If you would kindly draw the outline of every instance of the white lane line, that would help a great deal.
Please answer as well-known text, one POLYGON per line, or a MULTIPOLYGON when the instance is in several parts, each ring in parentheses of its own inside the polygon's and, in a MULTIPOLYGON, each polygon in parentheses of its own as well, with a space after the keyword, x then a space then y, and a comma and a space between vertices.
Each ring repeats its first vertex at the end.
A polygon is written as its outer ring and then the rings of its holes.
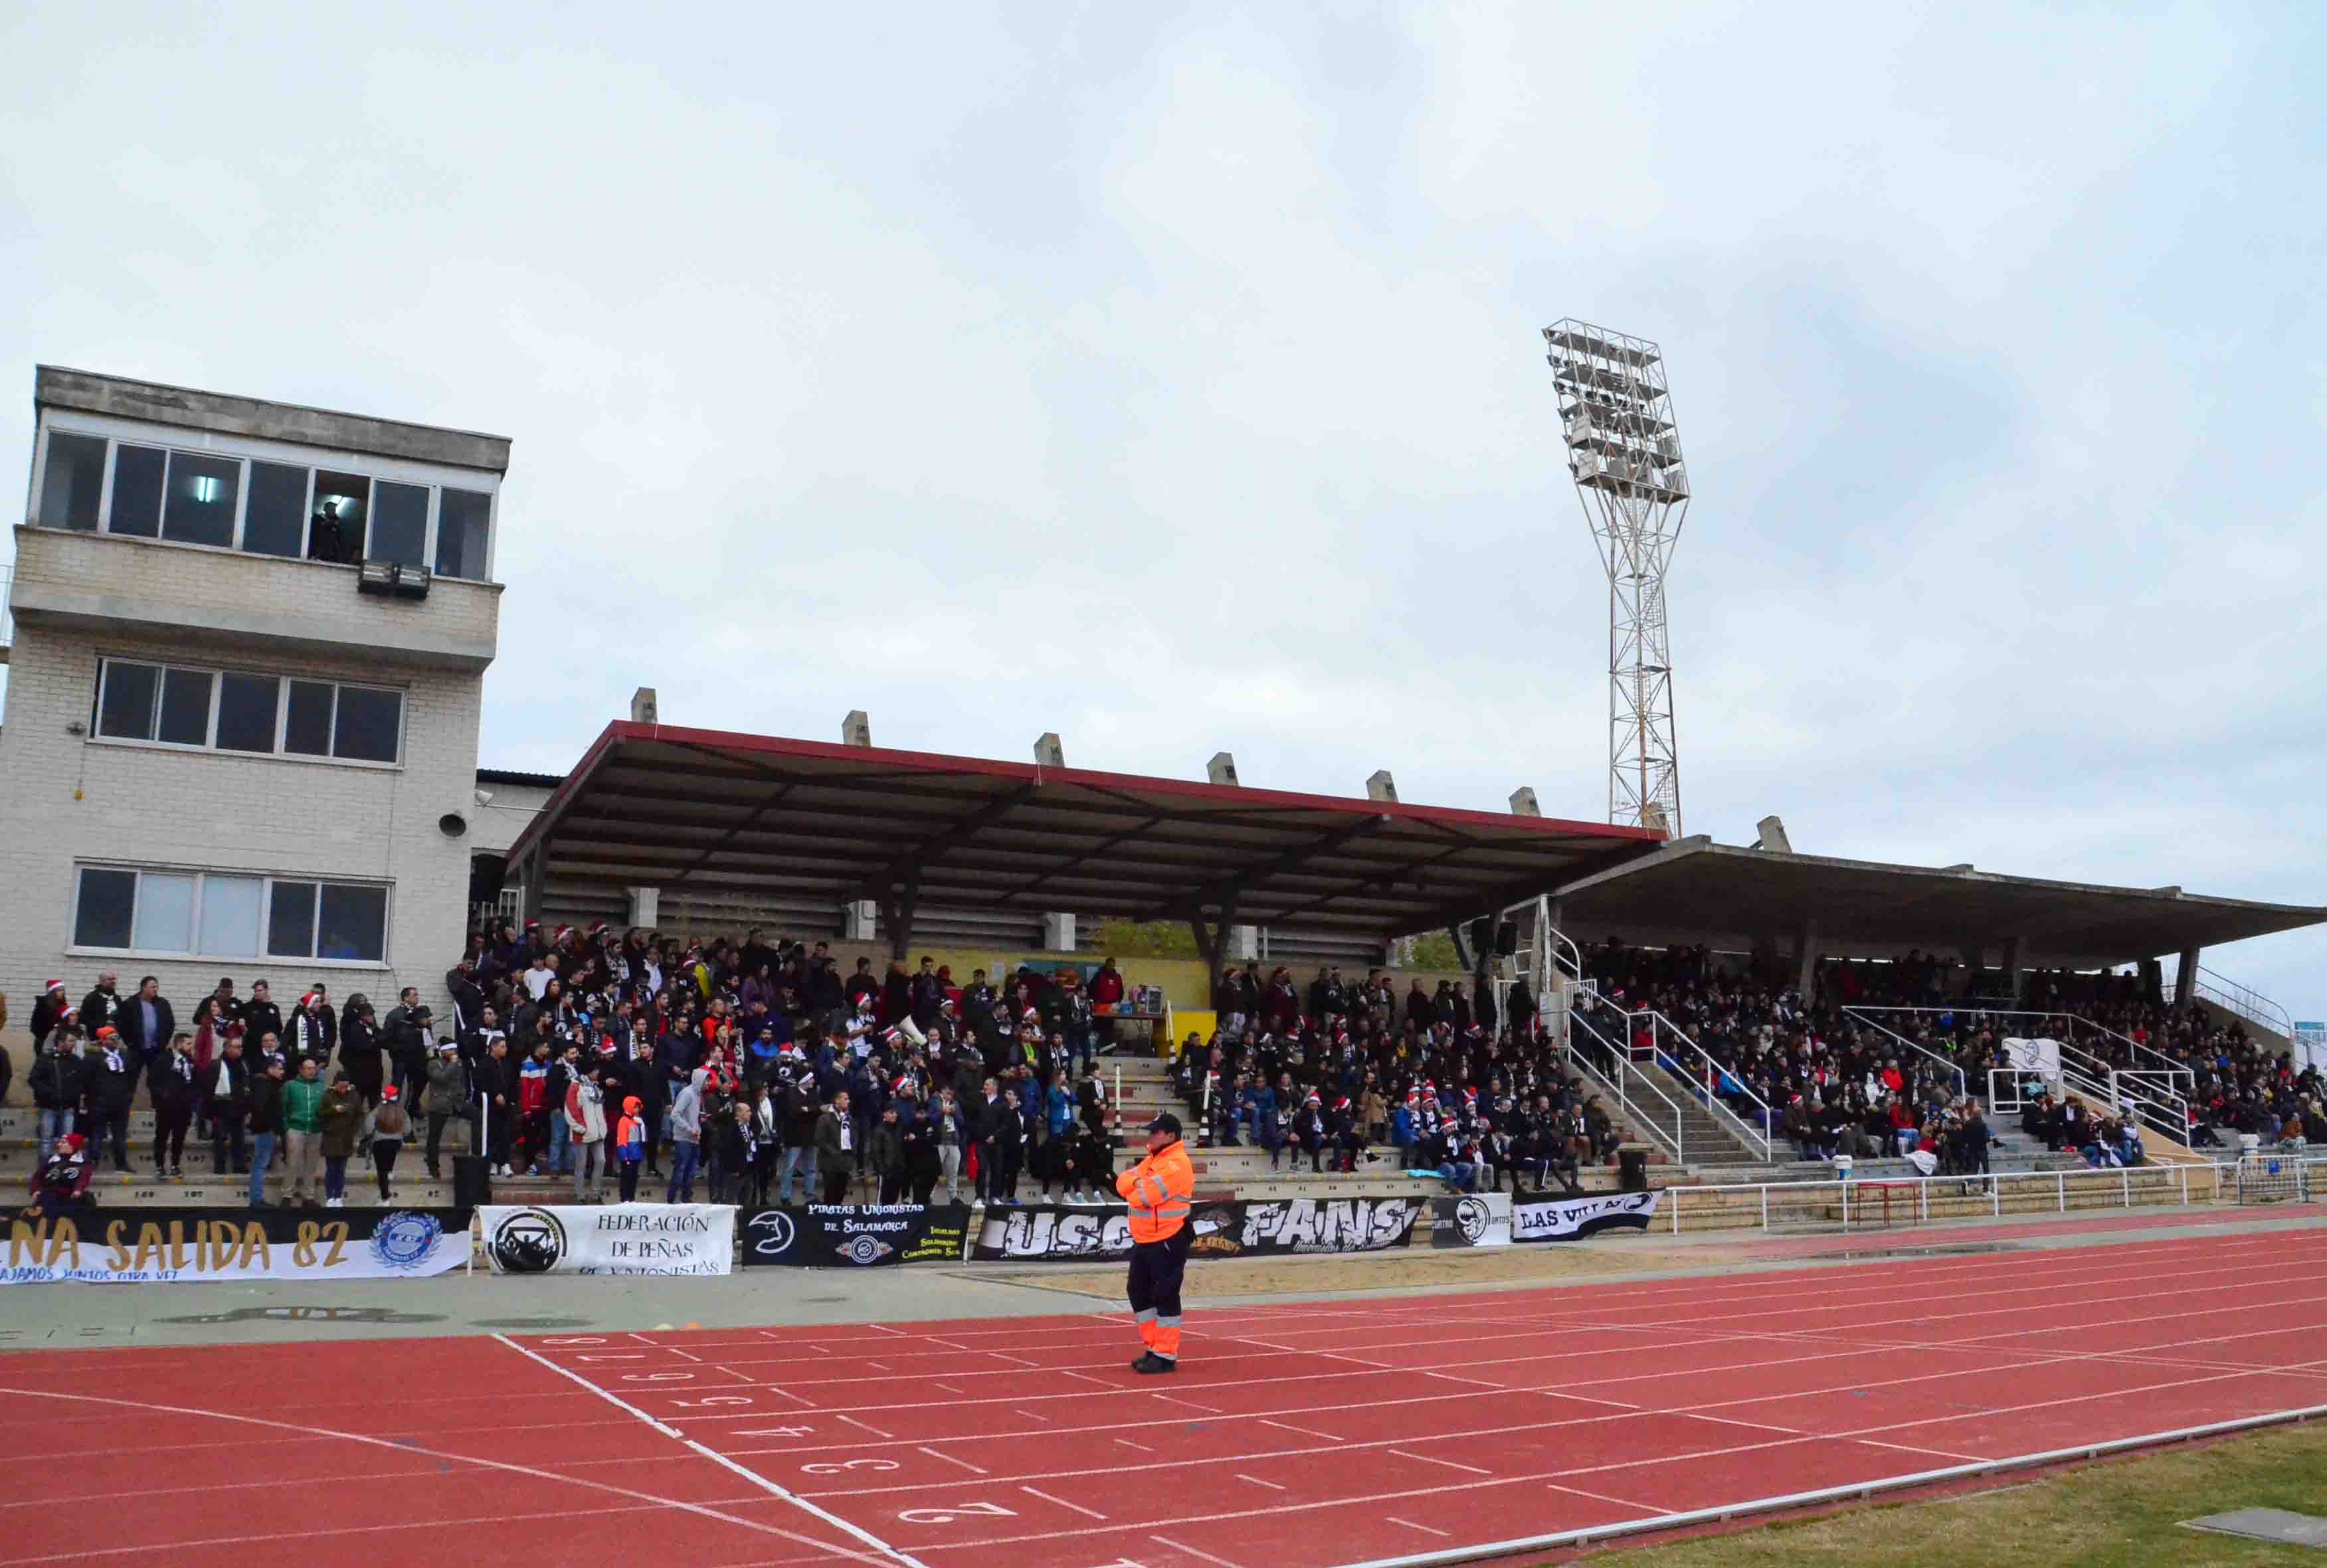
POLYGON ((795 1494, 771 1479, 699 1442, 691 1439, 608 1390, 528 1349, 506 1335, 496 1333, 492 1337, 508 1348, 578 1385, 675 1441, 780 1499, 869 1546, 887 1559, 909 1568, 928 1568, 927 1564, 860 1526, 795 1494))
POLYGON ((1112 1392, 1119 1391, 1117 1386, 1084 1372, 1071 1369, 1064 1369, 1061 1375, 1090 1383, 1112 1392))
POLYGON ((1019 1489, 1029 1495, 1094 1519, 1104 1521, 1107 1516, 1088 1507, 1039 1490, 1032 1486, 1021 1485, 1019 1489))
POLYGON ((702 1358, 674 1347, 664 1347, 668 1353, 679 1357, 691 1362, 701 1363, 702 1358))
POLYGON ((1421 1524, 1394 1516, 1383 1516, 1387 1522, 1442 1537, 1447 1536, 1450 1533, 1444 1530, 1421 1524))
POLYGON ((1018 1415, 1042 1423, 1048 1423, 1050 1419, 1028 1411, 1020 1410, 1013 1413, 1018 1415))
POLYGON ((1425 1372, 1426 1376, 1443 1380, 1476 1386, 1509 1390, 1511 1386, 1432 1370, 1425 1372))
POLYGON ((1414 1461, 1435 1464, 1481 1476, 1490 1476, 1495 1473, 1489 1470, 1452 1461, 1396 1449, 1385 1450, 1389 1454, 1414 1461))
POLYGON ((1232 1472, 1233 1478, 1271 1489, 1281 1490, 1287 1489, 1285 1486, 1241 1472, 1232 1472))
POLYGON ((935 1383, 934 1386, 944 1391, 959 1395, 961 1391, 946 1383, 935 1383))
POLYGON ((1151 1535, 1150 1538, 1166 1546, 1219 1568, 1240 1568, 1238 1564, 1159 1535, 1151 1535))
POLYGON ((1258 1418, 1261 1423, 1328 1441, 1339 1441, 1333 1435, 1268 1418, 1258 1418))
POLYGON ((1217 1407, 1213 1407, 1176 1396, 1158 1393, 1154 1396, 1160 1400, 1182 1405, 1210 1414, 1220 1414, 1223 1413, 1217 1407))
POLYGON ((957 1465, 981 1476, 990 1475, 990 1471, 984 1468, 926 1446, 921 1446, 916 1451, 928 1456, 957 1465))
POLYGON ((885 1441, 893 1441, 891 1434, 849 1414, 840 1414, 836 1419, 868 1432, 885 1441))
POLYGON ((1041 1367, 1039 1363, 1000 1351, 987 1351, 986 1354, 1013 1363, 1022 1367, 1035 1368, 1041 1367))
MULTIPOLYGON (((56 1391, 0 1387, 0 1395, 61 1400, 124 1409, 145 1415, 169 1414, 193 1416, 312 1437, 336 1439, 406 1456, 424 1456, 449 1461, 457 1466, 473 1466, 561 1484, 595 1488, 604 1492, 683 1511, 777 1536, 794 1543, 884 1568, 883 1560, 780 1526, 725 1512, 706 1505, 685 1502, 525 1465, 467 1455, 403 1441, 231 1413, 56 1391)), ((89 1556, 87 1550, 68 1556, 89 1556)), ((543 1365, 555 1366, 540 1357, 543 1365)))
POLYGON ((800 1395, 777 1386, 768 1384, 767 1388, 769 1392, 791 1400, 808 1410, 817 1410, 821 1408, 800 1395))
POLYGON ((1550 1483, 1554 1489, 1565 1491, 1592 1499, 1631 1509, 1639 1513, 1651 1515, 1674 1513, 1676 1510, 1642 1504, 1633 1501, 1558 1483, 1550 1483))
POLYGON ((890 1370, 884 1363, 868 1360, 864 1364, 869 1367, 878 1372, 886 1373, 890 1370))

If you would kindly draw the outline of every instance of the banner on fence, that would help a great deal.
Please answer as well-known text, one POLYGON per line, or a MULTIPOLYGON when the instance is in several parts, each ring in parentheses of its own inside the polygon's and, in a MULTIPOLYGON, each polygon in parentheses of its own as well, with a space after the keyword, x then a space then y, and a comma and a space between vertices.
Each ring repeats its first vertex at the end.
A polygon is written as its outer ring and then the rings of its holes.
POLYGON ((2057 1078, 2061 1072, 2061 1042, 2051 1039, 2006 1037, 2002 1042, 2009 1067, 2018 1071, 2033 1073, 2046 1078, 2057 1078))
POLYGON ((1511 1211, 1511 1236, 1518 1242, 1568 1240, 1613 1228, 1645 1229, 1657 1209, 1660 1192, 1653 1190, 1615 1193, 1568 1199, 1528 1199, 1514 1201, 1511 1211))
POLYGON ((1512 1197, 1500 1192, 1483 1195, 1462 1195, 1432 1199, 1431 1242, 1435 1249, 1507 1246, 1512 1241, 1512 1197))
POLYGON ((204 1281, 383 1279, 440 1274, 466 1265, 470 1255, 470 1210, 463 1209, 426 1209, 251 1210, 245 1209, 116 1209, 93 1207, 52 1219, 12 1219, 0 1283, 178 1283, 204 1281))
POLYGON ((744 1266, 773 1265, 869 1267, 926 1261, 961 1262, 967 1243, 969 1211, 967 1205, 930 1206, 899 1204, 848 1206, 813 1205, 762 1209, 752 1212, 743 1220, 742 1258, 744 1266))
MULTIPOLYGON (((1398 1198, 1224 1201, 1199 1204, 1192 1216, 1192 1257, 1252 1256, 1375 1251, 1406 1245, 1426 1199, 1398 1198)), ((976 1261, 1085 1261, 1128 1258, 1133 1246, 1126 1210, 1122 1207, 1089 1208, 1043 1206, 987 1211, 970 1253, 976 1261)))
POLYGON ((509 1274, 679 1275, 726 1274, 732 1272, 735 1209, 727 1205, 631 1203, 598 1206, 481 1206, 484 1249, 493 1272, 509 1274))

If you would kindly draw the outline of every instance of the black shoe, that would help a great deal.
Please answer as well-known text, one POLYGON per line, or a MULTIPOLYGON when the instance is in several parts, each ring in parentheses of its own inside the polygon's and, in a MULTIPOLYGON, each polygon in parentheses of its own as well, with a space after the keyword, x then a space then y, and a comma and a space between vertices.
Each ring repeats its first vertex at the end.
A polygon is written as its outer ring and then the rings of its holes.
POLYGON ((1176 1372, 1176 1360, 1162 1358, 1150 1350, 1130 1365, 1132 1371, 1145 1375, 1170 1374, 1176 1372))

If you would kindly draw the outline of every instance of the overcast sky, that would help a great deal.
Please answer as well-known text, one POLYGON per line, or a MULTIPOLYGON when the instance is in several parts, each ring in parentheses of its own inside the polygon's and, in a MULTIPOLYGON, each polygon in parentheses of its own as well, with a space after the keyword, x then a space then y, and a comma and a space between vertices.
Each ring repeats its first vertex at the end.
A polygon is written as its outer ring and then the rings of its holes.
MULTIPOLYGON (((1054 728, 1073 764, 1192 776, 1225 747, 1248 783, 1355 794, 1385 765, 1408 800, 1495 808, 1527 782, 1553 816, 1604 816, 1606 589, 1564 466, 1539 328, 1569 314, 1662 342, 1696 494, 1669 587, 1686 827, 1741 843, 1774 810, 1802 851, 2325 904, 2327 306, 2327 44, 2315 7, 1980 7, 1339 6, 1332 21, 1144 6, 611 8, 228 7, 221 17, 109 5, 10 7, 0 34, 0 454, 28 462, 32 366, 42 361, 511 435, 498 562, 508 590, 481 737, 486 765, 562 771, 646 684, 668 722, 828 739, 861 706, 881 744, 1017 758, 1054 728)), ((2208 966, 2327 1017, 2327 937, 2296 934, 2210 953, 2208 966)))

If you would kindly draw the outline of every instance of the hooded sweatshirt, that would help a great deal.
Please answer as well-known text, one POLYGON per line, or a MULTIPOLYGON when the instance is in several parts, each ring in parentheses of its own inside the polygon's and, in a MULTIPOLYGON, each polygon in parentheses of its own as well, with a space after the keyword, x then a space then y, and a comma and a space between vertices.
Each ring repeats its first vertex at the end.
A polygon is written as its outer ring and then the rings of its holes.
POLYGON ((623 1101, 623 1113, 618 1123, 614 1140, 616 1155, 626 1164, 635 1165, 643 1162, 645 1143, 645 1123, 640 1114, 643 1108, 641 1100, 631 1096, 623 1101))

